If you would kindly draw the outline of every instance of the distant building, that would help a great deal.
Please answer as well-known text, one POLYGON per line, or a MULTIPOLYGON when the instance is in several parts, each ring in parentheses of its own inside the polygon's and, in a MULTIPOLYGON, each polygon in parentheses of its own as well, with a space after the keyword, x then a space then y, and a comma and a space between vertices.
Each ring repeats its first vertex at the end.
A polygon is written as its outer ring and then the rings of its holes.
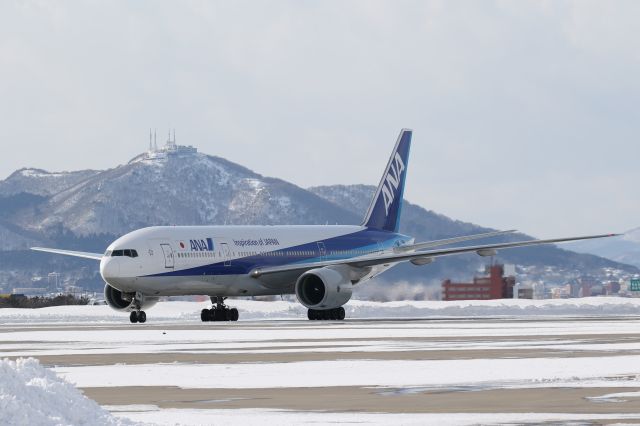
MULTIPOLYGON (((534 289, 530 287, 525 287, 521 288, 518 288, 518 291, 517 298, 522 299, 534 299, 534 289)), ((515 299, 515 295, 514 293, 514 297, 515 299)))
POLYGON ((544 299, 546 290, 545 286, 543 282, 536 282, 532 284, 533 294, 533 299, 544 299))
POLYGON ((534 288, 530 285, 524 285, 520 283, 516 283, 513 287, 513 299, 534 299, 534 288))
POLYGON ((48 283, 48 287, 50 291, 57 291, 59 288, 60 274, 56 272, 50 272, 47 277, 48 283))
POLYGON ((503 265, 493 265, 488 268, 489 277, 474 277, 473 283, 461 283, 453 282, 448 279, 442 282, 442 300, 483 300, 509 298, 513 298, 513 288, 515 284, 515 276, 504 276, 504 269, 503 265))
POLYGON ((28 297, 43 296, 44 296, 49 293, 47 288, 38 288, 34 287, 32 288, 14 288, 12 292, 15 295, 23 295, 28 297))
POLYGON ((588 297, 597 295, 601 294, 601 288, 600 290, 597 288, 598 284, 594 278, 590 276, 583 276, 579 278, 580 286, 579 297, 588 297))
POLYGON ((616 295, 620 292, 621 288, 620 283, 617 281, 610 281, 604 285, 606 292, 607 295, 616 295))
POLYGON ((551 298, 556 299, 566 299, 570 297, 571 293, 571 288, 573 288, 569 285, 565 285, 567 286, 563 286, 555 287, 550 290, 551 298))
POLYGON ((576 279, 577 280, 573 280, 570 284, 570 292, 569 297, 573 298, 577 298, 581 297, 582 289, 582 285, 580 281, 576 279))

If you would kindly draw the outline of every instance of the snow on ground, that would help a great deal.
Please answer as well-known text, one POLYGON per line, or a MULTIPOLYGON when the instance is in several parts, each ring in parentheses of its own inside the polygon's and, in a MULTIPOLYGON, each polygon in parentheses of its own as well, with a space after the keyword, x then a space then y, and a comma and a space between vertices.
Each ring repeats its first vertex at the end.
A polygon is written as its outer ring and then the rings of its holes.
MULTIPOLYGON (((577 299, 549 299, 543 300, 507 299, 476 301, 415 301, 375 302, 352 300, 345 307, 348 318, 407 318, 430 317, 465 317, 510 316, 525 317, 548 316, 600 316, 604 315, 619 316, 640 315, 640 298, 593 297, 577 299)), ((0 309, 0 323, 47 322, 102 322, 107 323, 128 321, 128 313, 118 312, 106 306, 60 306, 40 309, 0 309)), ((229 305, 239 308, 241 320, 278 319, 295 319, 306 320, 306 309, 297 302, 283 301, 266 302, 249 300, 230 300, 229 305)), ((162 302, 147 310, 148 321, 200 321, 200 310, 211 306, 206 302, 162 302)))
MULTIPOLYGON (((106 326, 79 327, 71 325, 57 325, 55 329, 41 329, 36 326, 24 326, 18 331, 7 331, 3 333, 0 348, 13 350, 28 348, 41 342, 61 343, 65 353, 76 348, 74 342, 86 343, 88 348, 112 347, 117 354, 122 348, 116 344, 125 344, 152 352, 156 344, 158 350, 165 351, 178 349, 182 351, 210 349, 255 349, 272 346, 274 340, 284 342, 281 346, 286 346, 288 342, 295 346, 315 345, 322 346, 324 340, 336 345, 369 345, 377 339, 406 339, 401 345, 407 345, 408 349, 425 348, 411 339, 424 337, 431 338, 468 337, 468 341, 444 342, 445 348, 456 347, 466 348, 470 344, 479 344, 471 338, 481 338, 486 345, 488 337, 571 336, 576 337, 553 341, 543 338, 532 342, 538 346, 556 343, 581 345, 585 343, 575 339, 581 335, 611 335, 636 333, 640 327, 640 319, 631 318, 623 321, 612 319, 602 319, 597 321, 561 320, 524 321, 509 319, 490 321, 478 319, 458 321, 403 322, 395 328, 386 321, 359 322, 307 321, 302 325, 290 322, 272 323, 276 326, 263 327, 256 323, 245 326, 230 322, 216 323, 198 323, 203 326, 175 331, 169 328, 165 330, 145 326, 151 323, 130 325, 127 320, 121 322, 127 326, 126 332, 106 326), (347 343, 338 341, 338 339, 354 339, 347 343), (314 343, 304 343, 311 338, 314 343)), ((512 347, 532 346, 531 339, 520 341, 490 341, 491 346, 512 347)), ((615 344, 623 348, 633 349, 637 347, 637 341, 627 341, 615 344)), ((427 348, 440 348, 438 342, 434 342, 427 348)), ((588 349, 586 345, 570 349, 588 349)), ((54 345, 48 344, 47 349, 53 349, 54 345)), ((165 324, 174 326, 180 322, 165 324)))
POLYGON ((256 323, 221 323, 212 328, 209 322, 193 328, 180 330, 155 328, 126 324, 125 332, 121 329, 111 329, 106 325, 77 326, 58 323, 53 330, 23 325, 20 330, 10 330, 2 333, 0 341, 0 356, 31 356, 95 354, 173 353, 248 354, 344 352, 376 352, 431 351, 447 350, 452 351, 538 349, 568 352, 585 351, 603 351, 603 356, 612 351, 640 351, 640 343, 634 340, 599 341, 613 336, 635 334, 640 327, 640 319, 628 318, 622 321, 614 317, 595 321, 567 320, 552 320, 524 321, 511 319, 487 320, 482 319, 420 322, 412 321, 402 322, 401 328, 394 323, 373 321, 336 323, 330 322, 289 322, 269 323, 276 326, 261 327, 256 323))
MULTIPOLYGON (((411 414, 304 412, 259 409, 225 410, 197 410, 159 409, 153 405, 109 406, 115 418, 62 379, 80 386, 162 386, 234 388, 309 387, 360 385, 381 393, 412 393, 427 389, 468 388, 473 390, 515 388, 566 387, 639 388, 640 343, 625 336, 637 334, 640 324, 640 299, 603 297, 565 300, 502 300, 446 302, 423 301, 387 302, 350 301, 345 307, 350 318, 443 318, 447 321, 384 321, 306 322, 306 309, 296 302, 236 300, 229 301, 241 311, 241 320, 281 319, 294 321, 251 323, 200 323, 199 312, 210 304, 203 302, 162 302, 147 311, 148 324, 129 325, 127 314, 111 310, 108 306, 66 306, 38 309, 0 309, 0 324, 6 324, 0 343, 0 356, 118 353, 206 353, 343 352, 354 351, 371 352, 417 350, 530 349, 602 352, 602 356, 556 357, 540 353, 527 358, 491 358, 412 360, 347 360, 309 361, 215 364, 171 364, 61 366, 49 372, 34 360, 0 361, 0 424, 127 424, 126 419, 164 424, 247 424, 266 423, 281 424, 361 422, 367 424, 427 424, 458 425, 492 423, 553 422, 637 418, 639 414, 510 414, 506 413, 470 414, 411 414), (175 324, 191 323, 186 329, 175 329, 175 324), (172 327, 148 327, 158 322, 172 327), (565 318, 589 317, 584 320, 565 318)), ((604 390, 595 402, 625 399, 637 402, 640 395, 634 388, 626 392, 604 390)))
POLYGON ((469 386, 484 388, 583 387, 613 386, 626 387, 640 387, 640 377, 637 367, 640 363, 640 355, 612 356, 607 363, 601 357, 557 358, 489 359, 425 360, 357 360, 307 361, 283 363, 194 364, 158 364, 58 367, 53 370, 79 387, 164 386, 176 386, 184 388, 225 388, 229 389, 260 388, 361 386, 402 388, 407 387, 434 388, 469 386))
MULTIPOLYGON (((499 342, 480 343, 474 340, 459 342, 430 342, 426 348, 423 342, 415 342, 410 339, 402 341, 396 340, 385 342, 370 340, 339 342, 330 340, 309 342, 297 342, 293 339, 289 342, 279 341, 277 349, 273 349, 273 342, 239 342, 219 343, 215 341, 208 343, 194 343, 188 342, 176 343, 128 341, 112 342, 99 342, 97 338, 81 341, 70 341, 54 343, 50 341, 19 344, 4 344, 0 342, 0 357, 9 356, 33 357, 78 354, 90 355, 123 354, 136 354, 143 350, 146 354, 168 352, 187 354, 196 354, 201 353, 226 355, 230 354, 337 353, 366 352, 372 353, 418 351, 438 351, 442 350, 462 352, 472 350, 495 350, 542 349, 560 351, 640 351, 640 343, 631 343, 607 344, 605 348, 600 344, 581 344, 575 341, 558 339, 552 342, 547 340, 499 342)), ((97 337, 98 333, 84 332, 85 336, 90 335, 97 337)), ((33 337, 32 333, 24 333, 23 338, 33 337)), ((69 338, 74 337, 73 332, 68 332, 69 338)))
POLYGON ((581 414, 559 413, 458 413, 401 414, 348 412, 334 413, 330 412, 296 411, 260 409, 230 409, 206 410, 188 409, 138 410, 133 406, 131 412, 117 412, 116 415, 140 421, 150 422, 160 425, 170 425, 179 424, 187 419, 191 424, 240 425, 275 424, 284 426, 305 424, 322 425, 350 424, 379 425, 433 425, 446 426, 514 424, 522 425, 561 422, 580 422, 588 421, 638 419, 638 414, 581 414))
POLYGON ((0 424, 7 425, 28 425, 32 426, 45 425, 128 425, 133 424, 130 420, 113 416, 92 400, 87 398, 77 389, 72 385, 56 376, 53 372, 41 366, 36 359, 19 359, 15 362, 7 360, 0 360, 0 424))

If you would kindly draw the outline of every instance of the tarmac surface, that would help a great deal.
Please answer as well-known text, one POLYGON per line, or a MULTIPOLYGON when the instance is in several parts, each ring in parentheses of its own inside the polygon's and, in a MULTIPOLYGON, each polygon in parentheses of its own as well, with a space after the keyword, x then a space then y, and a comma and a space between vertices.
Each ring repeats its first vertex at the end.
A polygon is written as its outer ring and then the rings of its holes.
MULTIPOLYGON (((510 318, 383 320, 348 320, 343 322, 272 320, 220 323, 102 324, 14 324, 0 325, 0 357, 7 358, 33 356, 46 366, 62 370, 88 366, 142 365, 229 365, 258 364, 268 366, 309 362, 309 376, 322 375, 327 362, 340 360, 389 361, 389 368, 401 368, 397 361, 552 359, 593 359, 595 367, 618 362, 618 357, 640 356, 640 322, 639 318, 579 318, 518 319, 510 318), (196 333, 193 338, 185 339, 186 333, 196 333)), ((640 424, 640 367, 638 363, 638 375, 599 377, 599 381, 587 383, 576 377, 571 385, 548 383, 542 387, 537 372, 533 368, 527 380, 516 383, 480 383, 472 378, 466 383, 419 386, 390 386, 376 383, 376 371, 371 371, 367 385, 330 386, 290 386, 274 381, 257 387, 219 388, 212 382, 207 388, 147 385, 134 378, 128 386, 79 386, 87 396, 106 406, 152 405, 162 409, 246 409, 251 408, 308 411, 390 413, 522 413, 524 423, 527 413, 611 414, 611 419, 584 420, 583 424, 640 424), (606 397, 618 393, 632 394, 626 397, 606 397), (637 414, 621 420, 616 414, 637 414)))

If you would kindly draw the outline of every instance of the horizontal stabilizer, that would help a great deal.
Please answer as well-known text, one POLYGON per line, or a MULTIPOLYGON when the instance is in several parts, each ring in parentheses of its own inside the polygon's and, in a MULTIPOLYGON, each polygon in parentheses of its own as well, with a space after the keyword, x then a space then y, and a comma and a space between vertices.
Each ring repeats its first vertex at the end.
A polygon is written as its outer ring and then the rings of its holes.
POLYGON ((66 250, 49 248, 36 247, 32 247, 31 250, 52 253, 65 255, 84 258, 96 260, 101 260, 104 254, 99 253, 95 253, 75 251, 66 250))

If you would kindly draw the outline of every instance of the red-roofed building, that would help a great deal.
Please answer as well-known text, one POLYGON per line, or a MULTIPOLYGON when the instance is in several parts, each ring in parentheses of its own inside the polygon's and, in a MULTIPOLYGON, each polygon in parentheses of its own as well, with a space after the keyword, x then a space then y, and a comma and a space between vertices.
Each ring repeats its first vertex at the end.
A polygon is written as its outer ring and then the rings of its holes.
POLYGON ((442 300, 483 300, 509 298, 513 298, 513 288, 515 284, 515 277, 511 276, 505 277, 503 265, 494 265, 489 268, 489 277, 474 277, 473 283, 461 283, 453 282, 448 279, 442 282, 442 300))

